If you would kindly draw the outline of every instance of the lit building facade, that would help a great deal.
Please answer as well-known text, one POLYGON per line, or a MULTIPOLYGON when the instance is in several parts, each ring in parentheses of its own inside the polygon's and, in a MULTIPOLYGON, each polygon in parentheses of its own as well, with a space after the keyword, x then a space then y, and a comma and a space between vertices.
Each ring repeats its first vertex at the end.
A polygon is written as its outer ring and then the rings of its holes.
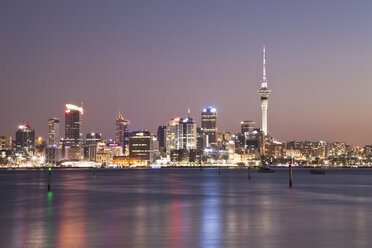
POLYGON ((254 121, 247 120, 245 121, 241 121, 241 133, 243 134, 252 132, 255 128, 256 128, 255 123, 254 121))
POLYGON ((115 142, 122 147, 124 153, 128 152, 127 151, 128 145, 128 140, 130 124, 130 121, 126 119, 122 116, 120 112, 119 113, 116 117, 115 122, 116 129, 115 130, 115 142))
POLYGON ((139 130, 141 131, 136 131, 131 133, 129 136, 129 156, 133 158, 137 158, 143 161, 151 162, 153 159, 153 137, 149 131, 145 130, 139 130))
POLYGON ((0 136, 0 150, 12 150, 12 137, 8 136, 0 136))
POLYGON ((201 114, 201 127, 206 137, 206 147, 215 147, 217 144, 217 112, 216 108, 210 106, 206 108, 205 108, 201 114))
POLYGON ((58 118, 49 118, 48 121, 48 145, 51 146, 57 146, 60 140, 59 127, 60 129, 60 122, 58 118))
POLYGON ((196 149, 197 145, 197 137, 196 124, 193 119, 189 117, 187 118, 182 118, 178 117, 171 120, 167 125, 167 140, 166 149, 168 155, 173 150, 177 150, 181 149, 190 150, 196 149))
POLYGON ((94 132, 86 134, 86 139, 85 143, 88 145, 92 144, 96 144, 102 141, 102 137, 101 133, 95 133, 94 132))
POLYGON ((16 133, 16 147, 17 151, 22 152, 29 156, 33 156, 35 152, 35 131, 27 124, 23 124, 21 125, 20 125, 16 133))
POLYGON ((71 146, 80 146, 82 143, 82 122, 83 108, 70 104, 66 104, 65 115, 65 141, 66 145, 71 146))

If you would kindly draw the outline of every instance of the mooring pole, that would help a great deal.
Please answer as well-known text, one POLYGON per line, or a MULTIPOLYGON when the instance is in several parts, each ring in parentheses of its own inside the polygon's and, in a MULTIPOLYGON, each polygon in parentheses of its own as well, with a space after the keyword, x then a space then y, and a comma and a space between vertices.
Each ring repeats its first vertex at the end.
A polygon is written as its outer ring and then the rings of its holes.
POLYGON ((48 191, 51 191, 51 170, 52 170, 49 166, 48 171, 48 191))
POLYGON ((289 169, 289 187, 292 188, 292 163, 290 159, 289 161, 289 165, 288 163, 289 169))
POLYGON ((250 174, 250 167, 248 165, 248 179, 249 181, 251 177, 250 174))

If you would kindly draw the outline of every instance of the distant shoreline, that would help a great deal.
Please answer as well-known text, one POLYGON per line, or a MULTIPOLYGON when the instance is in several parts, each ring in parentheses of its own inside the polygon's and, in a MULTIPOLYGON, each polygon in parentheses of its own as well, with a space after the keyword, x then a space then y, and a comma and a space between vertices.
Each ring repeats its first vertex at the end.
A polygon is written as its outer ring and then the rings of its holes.
MULTIPOLYGON (((254 169, 258 169, 263 166, 242 167, 234 166, 174 166, 152 167, 147 167, 143 166, 139 167, 130 167, 104 168, 96 167, 98 168, 90 167, 48 167, 0 167, 0 170, 48 170, 46 169, 51 168, 54 170, 72 169, 99 170, 137 170, 144 169, 148 170, 163 169, 201 169, 199 168, 206 169, 249 169, 247 168, 254 169)), ((293 169, 314 169, 318 168, 325 169, 372 169, 372 167, 364 166, 344 166, 340 167, 336 166, 292 166, 293 169)), ((286 166, 268 166, 268 167, 281 170, 289 168, 286 166)))

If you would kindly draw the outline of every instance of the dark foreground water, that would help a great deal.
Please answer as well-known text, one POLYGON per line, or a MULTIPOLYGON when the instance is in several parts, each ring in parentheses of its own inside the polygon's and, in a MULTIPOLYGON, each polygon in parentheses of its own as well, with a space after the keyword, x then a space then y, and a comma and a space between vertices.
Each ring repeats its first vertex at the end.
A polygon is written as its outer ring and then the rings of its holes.
POLYGON ((310 175, 308 169, 294 169, 294 189, 288 189, 288 175, 286 169, 278 169, 272 174, 251 173, 251 181, 247 180, 247 169, 223 169, 220 176, 217 169, 204 169, 202 173, 197 169, 112 170, 98 170, 95 178, 91 170, 59 170, 55 169, 52 173, 52 192, 47 193, 47 171, 35 170, 0 170, 0 247, 255 247, 372 247, 372 169, 329 169, 326 175, 310 175))

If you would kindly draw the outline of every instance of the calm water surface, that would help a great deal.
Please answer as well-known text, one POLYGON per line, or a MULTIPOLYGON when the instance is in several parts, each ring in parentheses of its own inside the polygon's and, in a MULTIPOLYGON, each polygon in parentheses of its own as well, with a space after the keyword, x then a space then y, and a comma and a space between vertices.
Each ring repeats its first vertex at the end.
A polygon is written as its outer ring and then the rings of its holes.
POLYGON ((53 169, 52 174, 52 192, 47 193, 47 170, 0 170, 0 247, 256 247, 372 247, 372 169, 329 169, 326 175, 310 175, 308 169, 294 169, 294 189, 288 189, 288 174, 286 169, 277 169, 273 174, 264 174, 251 171, 252 180, 248 181, 247 170, 241 169, 222 169, 220 176, 217 169, 204 169, 202 173, 197 169, 112 170, 98 170, 95 177, 91 169, 53 169))

